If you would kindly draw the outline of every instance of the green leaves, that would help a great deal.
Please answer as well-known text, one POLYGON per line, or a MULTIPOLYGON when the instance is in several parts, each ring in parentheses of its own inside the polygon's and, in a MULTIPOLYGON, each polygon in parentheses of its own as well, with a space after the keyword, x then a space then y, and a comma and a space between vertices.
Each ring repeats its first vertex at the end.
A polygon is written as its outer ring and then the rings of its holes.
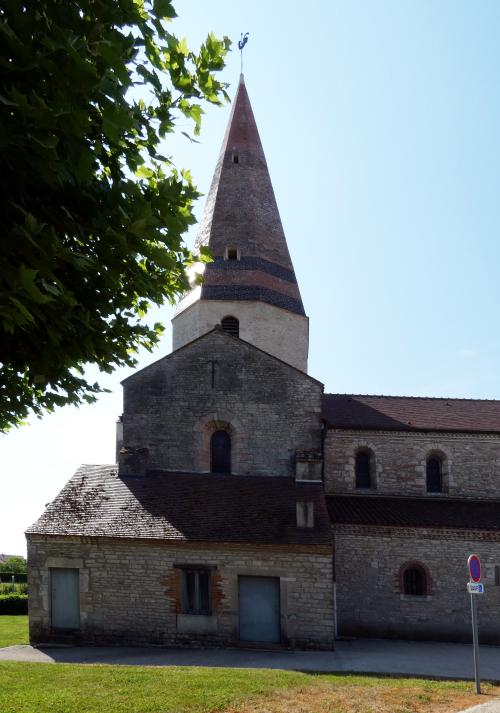
POLYGON ((107 373, 118 366, 133 365, 138 347, 155 348, 162 331, 161 325, 148 326, 141 321, 149 305, 173 301, 186 287, 185 267, 193 261, 181 238, 194 219, 192 207, 198 195, 188 171, 177 172, 160 147, 161 139, 176 130, 178 117, 192 121, 192 130, 184 132, 191 140, 199 133, 204 102, 220 104, 227 98, 226 85, 216 78, 231 42, 210 35, 197 53, 168 31, 165 22, 177 16, 170 0, 44 0, 20 5, 10 0, 3 4, 0 28, 0 172, 5 179, 2 188, 0 218, 2 245, 0 253, 0 432, 22 422, 31 411, 38 415, 64 404, 94 401, 101 388, 83 377, 85 366, 93 363, 107 373), (138 81, 144 89, 144 97, 133 100, 128 90, 138 81))
POLYGON ((153 13, 160 19, 167 18, 171 19, 177 17, 176 13, 173 7, 171 2, 168 0, 154 0, 153 5, 153 13))

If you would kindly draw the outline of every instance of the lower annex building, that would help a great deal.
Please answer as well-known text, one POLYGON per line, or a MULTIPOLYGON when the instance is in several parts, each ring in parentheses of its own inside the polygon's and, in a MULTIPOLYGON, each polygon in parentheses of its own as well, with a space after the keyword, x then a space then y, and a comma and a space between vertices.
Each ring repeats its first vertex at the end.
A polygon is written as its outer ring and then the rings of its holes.
POLYGON ((64 641, 103 644, 159 644, 179 646, 244 645, 331 649, 337 635, 469 640, 465 562, 472 551, 481 557, 487 591, 481 600, 480 637, 483 642, 500 643, 500 401, 324 394, 322 384, 307 374, 308 324, 246 88, 241 78, 200 227, 199 243, 210 247, 214 259, 206 268, 203 281, 182 298, 173 321, 173 352, 124 380, 124 407, 117 434, 117 464, 82 466, 28 532, 30 638, 33 643, 64 641))

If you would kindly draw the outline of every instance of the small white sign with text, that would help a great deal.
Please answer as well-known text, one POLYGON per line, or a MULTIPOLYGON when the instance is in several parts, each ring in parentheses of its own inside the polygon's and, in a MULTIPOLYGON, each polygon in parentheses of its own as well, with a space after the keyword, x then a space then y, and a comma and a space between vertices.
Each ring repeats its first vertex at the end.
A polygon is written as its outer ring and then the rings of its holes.
POLYGON ((469 582, 468 584, 467 582, 467 589, 470 594, 483 594, 484 592, 484 584, 482 583, 469 582))

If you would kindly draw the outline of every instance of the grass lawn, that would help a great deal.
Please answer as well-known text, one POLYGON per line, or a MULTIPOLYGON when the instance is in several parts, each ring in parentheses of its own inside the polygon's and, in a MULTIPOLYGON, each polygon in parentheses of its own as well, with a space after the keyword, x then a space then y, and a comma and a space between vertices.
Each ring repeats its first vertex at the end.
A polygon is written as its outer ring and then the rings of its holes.
MULTIPOLYGON (((430 681, 415 679, 395 679, 370 676, 314 675, 295 672, 191 667, 156 667, 56 664, 37 664, 0 662, 0 712, 5 713, 164 713, 205 713, 217 711, 232 713, 422 713, 452 713, 476 704, 480 699, 472 693, 472 683, 430 681)), ((485 701, 500 693, 500 688, 486 685, 481 701, 485 701)))
POLYGON ((28 617, 25 615, 0 615, 0 647, 10 646, 16 644, 28 644, 28 617))
MULTIPOLYGON (((371 676, 315 675, 286 671, 185 667, 146 667, 99 665, 39 664, 0 662, 0 712, 5 713, 140 713, 211 713, 217 711, 231 713, 453 713, 500 695, 500 688, 483 683, 484 696, 474 696, 472 683, 434 681, 371 676)), ((28 642, 27 616, 0 616, 0 647, 28 642)))

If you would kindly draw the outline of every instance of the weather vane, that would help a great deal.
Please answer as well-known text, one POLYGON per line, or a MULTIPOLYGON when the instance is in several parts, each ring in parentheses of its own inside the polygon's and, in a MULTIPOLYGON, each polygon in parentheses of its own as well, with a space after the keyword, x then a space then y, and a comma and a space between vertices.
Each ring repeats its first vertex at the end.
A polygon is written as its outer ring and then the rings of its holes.
POLYGON ((245 46, 248 41, 249 32, 244 33, 246 34, 241 33, 241 38, 239 42, 238 40, 238 47, 240 51, 241 55, 241 75, 243 72, 243 50, 245 46))

